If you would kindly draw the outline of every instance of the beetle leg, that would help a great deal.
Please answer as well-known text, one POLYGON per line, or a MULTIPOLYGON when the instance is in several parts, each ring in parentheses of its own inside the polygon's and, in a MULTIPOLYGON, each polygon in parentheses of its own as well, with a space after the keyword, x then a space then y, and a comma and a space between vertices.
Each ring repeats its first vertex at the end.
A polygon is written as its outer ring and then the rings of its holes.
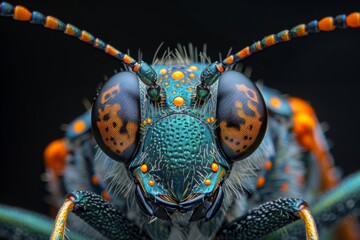
POLYGON ((94 193, 87 191, 76 191, 67 195, 66 199, 57 216, 53 232, 51 239, 64 239, 65 228, 67 218, 70 212, 74 213, 104 236, 110 239, 131 239, 135 240, 150 239, 146 232, 140 230, 140 228, 122 214, 118 212, 114 206, 109 202, 105 200, 100 196, 94 193))
MULTIPOLYGON (((359 218, 360 202, 360 172, 348 177, 336 187, 331 190, 325 194, 311 207, 311 211, 317 224, 320 234, 324 229, 324 232, 330 230, 328 229, 332 227, 339 223, 347 216, 352 213, 359 218)), ((286 228, 287 235, 289 235, 295 239, 303 239, 304 237, 303 231, 298 230, 302 227, 298 223, 294 223, 286 228)), ((280 239, 280 231, 271 235, 271 239, 280 239)), ((356 230, 354 230, 352 234, 356 234, 356 230)))
POLYGON ((307 209, 307 204, 303 200, 291 198, 280 198, 276 200, 267 202, 251 210, 245 215, 236 219, 228 224, 219 231, 218 236, 219 239, 258 239, 285 226, 302 218, 305 222, 308 239, 314 240, 318 238, 316 227, 311 215, 307 209))

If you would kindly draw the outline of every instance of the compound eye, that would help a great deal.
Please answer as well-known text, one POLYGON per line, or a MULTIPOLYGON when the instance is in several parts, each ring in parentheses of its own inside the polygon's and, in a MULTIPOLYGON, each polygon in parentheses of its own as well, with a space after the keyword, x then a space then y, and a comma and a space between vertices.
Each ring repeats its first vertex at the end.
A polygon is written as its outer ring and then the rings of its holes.
POLYGON ((265 134, 267 123, 267 111, 265 103, 261 93, 253 82, 241 73, 234 71, 227 71, 220 77, 218 91, 217 117, 219 125, 217 132, 218 142, 226 158, 231 162, 243 159, 255 151, 260 144, 265 134))
POLYGON ((120 72, 109 79, 105 84, 99 93, 92 108, 92 125, 94 137, 101 150, 111 158, 118 161, 125 163, 129 162, 135 153, 139 140, 140 107, 140 96, 138 78, 132 72, 120 72))

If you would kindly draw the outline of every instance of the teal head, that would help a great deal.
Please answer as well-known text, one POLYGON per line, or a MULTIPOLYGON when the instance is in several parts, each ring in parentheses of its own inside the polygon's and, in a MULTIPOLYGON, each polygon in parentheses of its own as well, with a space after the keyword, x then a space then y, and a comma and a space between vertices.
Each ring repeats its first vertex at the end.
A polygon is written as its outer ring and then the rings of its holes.
POLYGON ((229 71, 215 78, 220 78, 219 84, 215 81, 211 83, 211 87, 203 85, 201 78, 204 72, 209 72, 206 65, 202 63, 155 65, 153 69, 157 77, 156 86, 149 86, 137 80, 137 76, 129 72, 120 73, 111 78, 100 91, 93 109, 94 135, 101 150, 112 158, 125 164, 129 170, 129 174, 136 185, 135 194, 138 205, 145 214, 169 221, 173 220, 174 213, 187 214, 189 222, 203 219, 207 221, 213 218, 221 206, 224 197, 223 184, 230 172, 233 163, 248 157, 259 145, 266 130, 266 108, 262 97, 256 86, 246 76, 234 71, 229 71), (158 89, 160 96, 155 96, 158 89), (154 97, 148 96, 155 92, 154 97))

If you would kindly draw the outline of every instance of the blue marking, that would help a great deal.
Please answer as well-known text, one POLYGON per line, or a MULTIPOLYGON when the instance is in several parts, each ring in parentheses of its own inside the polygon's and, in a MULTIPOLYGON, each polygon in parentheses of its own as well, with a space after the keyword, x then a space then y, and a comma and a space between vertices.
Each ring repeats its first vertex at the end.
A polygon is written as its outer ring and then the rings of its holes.
POLYGON ((2 2, 0 5, 0 15, 3 16, 12 16, 14 12, 14 7, 10 4, 6 2, 2 2))
POLYGON ((319 32, 318 25, 318 21, 316 20, 312 20, 314 21, 309 22, 306 27, 306 31, 310 33, 315 33, 319 32))
POLYGON ((33 11, 32 14, 32 20, 31 18, 30 23, 37 24, 42 24, 44 25, 46 21, 46 15, 45 17, 42 13, 35 11, 33 11))

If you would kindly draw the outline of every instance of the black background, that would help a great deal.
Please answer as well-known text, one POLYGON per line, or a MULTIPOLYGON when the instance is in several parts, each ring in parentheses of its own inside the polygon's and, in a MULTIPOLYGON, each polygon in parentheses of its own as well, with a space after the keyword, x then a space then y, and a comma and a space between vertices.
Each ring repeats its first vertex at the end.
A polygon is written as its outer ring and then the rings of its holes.
MULTIPOLYGON (((104 75, 111 75, 121 64, 110 56, 82 42, 65 35, 57 31, 49 30, 37 25, 0 18, 0 77, 1 91, 0 202, 29 209, 43 213, 47 213, 47 206, 44 202, 45 188, 39 177, 44 170, 42 159, 44 147, 53 140, 62 137, 61 124, 68 123, 84 111, 83 99, 92 99, 104 75)), ((224 56, 232 46, 235 52, 269 34, 320 18, 360 10, 360 3, 313 3, 289 4, 261 3, 253 4, 242 1, 206 1, 202 2, 190 1, 173 2, 133 1, 100 2, 82 1, 25 1, 18 0, 15 4, 21 4, 46 15, 51 15, 88 31, 97 37, 125 52, 129 49, 135 58, 139 49, 143 52, 145 62, 151 62, 154 52, 164 40, 164 46, 175 47, 177 43, 185 44, 192 43, 200 48, 205 42, 208 47, 208 54, 216 61, 220 51, 224 56)), ((343 170, 345 176, 360 168, 359 133, 358 83, 360 79, 360 29, 356 29, 317 34, 278 45, 256 54, 244 61, 245 66, 252 66, 254 80, 263 79, 268 86, 276 88, 283 92, 308 99, 316 110, 320 122, 326 122, 330 128, 326 134, 333 144, 332 152, 336 162, 343 170)))

